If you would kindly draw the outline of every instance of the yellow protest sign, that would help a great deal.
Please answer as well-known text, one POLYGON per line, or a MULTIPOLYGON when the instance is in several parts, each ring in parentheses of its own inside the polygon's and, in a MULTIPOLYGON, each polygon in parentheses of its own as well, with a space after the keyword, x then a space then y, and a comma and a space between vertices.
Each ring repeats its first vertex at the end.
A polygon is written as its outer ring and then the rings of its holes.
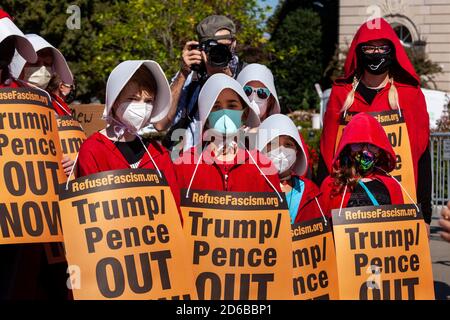
POLYGON ((290 232, 290 220, 285 201, 281 202, 275 193, 252 193, 191 190, 187 196, 183 189, 181 203, 185 234, 187 239, 189 251, 189 261, 192 263, 198 298, 202 300, 259 300, 292 299, 292 246, 290 232))
POLYGON ((70 160, 75 160, 80 148, 82 143, 86 140, 86 136, 79 122, 68 115, 57 117, 57 122, 60 141, 61 146, 63 154, 69 156, 70 160))
MULTIPOLYGON (((377 112, 367 112, 371 115, 381 124, 393 148, 397 158, 396 167, 391 173, 396 179, 400 181, 415 203, 416 201, 416 190, 414 169, 413 165, 410 141, 406 124, 404 118, 400 116, 397 110, 389 110, 391 111, 377 112)), ((341 138, 343 129, 357 113, 353 112, 348 112, 345 118, 341 118, 336 140, 335 151, 341 138)), ((405 203, 412 203, 407 194, 403 191, 403 198, 405 203)))
POLYGON ((339 283, 340 299, 363 300, 399 300, 434 299, 434 292, 431 261, 426 227, 421 214, 414 205, 407 204, 405 205, 391 205, 343 208, 339 216, 339 209, 332 210, 339 283))
POLYGON ((165 178, 161 178, 155 170, 141 169, 128 169, 102 172, 70 181, 67 191, 65 185, 61 185, 60 201, 61 205, 61 216, 66 254, 69 265, 79 272, 79 285, 73 292, 75 299, 190 299, 196 297, 192 293, 192 272, 187 261, 186 247, 180 219, 173 196, 165 178))
POLYGON ((43 91, 31 88, 1 88, 0 93, 0 161, 0 244, 32 243, 41 242, 53 242, 62 241, 62 236, 59 217, 58 190, 59 181, 65 181, 65 176, 60 163, 62 157, 54 111, 49 98, 43 91))
POLYGON ((293 268, 294 273, 293 277, 294 299, 303 300, 310 299, 331 300, 335 300, 339 298, 337 271, 335 251, 333 237, 331 229, 330 222, 326 222, 321 218, 311 220, 291 225, 293 253, 293 268))

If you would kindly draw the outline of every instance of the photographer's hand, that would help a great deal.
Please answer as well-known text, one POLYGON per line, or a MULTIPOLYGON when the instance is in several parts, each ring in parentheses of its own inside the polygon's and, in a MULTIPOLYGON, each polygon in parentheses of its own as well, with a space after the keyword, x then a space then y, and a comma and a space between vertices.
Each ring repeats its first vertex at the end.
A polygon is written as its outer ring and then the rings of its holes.
POLYGON ((182 52, 182 60, 181 71, 186 77, 191 71, 191 66, 196 64, 200 64, 202 61, 202 54, 201 50, 193 49, 190 47, 200 44, 196 41, 188 41, 185 45, 182 52))

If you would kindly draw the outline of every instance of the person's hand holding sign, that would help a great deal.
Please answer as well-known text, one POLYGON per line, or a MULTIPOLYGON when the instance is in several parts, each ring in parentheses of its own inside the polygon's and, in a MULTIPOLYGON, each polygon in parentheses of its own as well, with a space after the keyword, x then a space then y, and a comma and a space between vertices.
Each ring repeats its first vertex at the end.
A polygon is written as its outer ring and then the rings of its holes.
POLYGON ((441 211, 441 215, 442 217, 439 221, 439 225, 442 227, 443 231, 439 233, 443 239, 449 242, 450 242, 450 200, 445 207, 444 205, 441 211))
POLYGON ((74 161, 70 159, 67 155, 64 155, 62 158, 61 163, 65 173, 67 177, 69 176, 73 166, 74 166, 74 161))

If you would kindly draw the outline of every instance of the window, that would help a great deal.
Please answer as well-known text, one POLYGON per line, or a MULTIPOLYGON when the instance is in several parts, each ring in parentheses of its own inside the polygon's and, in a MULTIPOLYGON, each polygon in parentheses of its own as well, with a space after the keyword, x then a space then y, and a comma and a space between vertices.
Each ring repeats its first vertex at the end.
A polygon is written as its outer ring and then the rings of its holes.
POLYGON ((411 33, 409 29, 405 26, 400 24, 395 24, 397 25, 393 25, 393 28, 401 42, 403 46, 407 47, 411 47, 413 43, 413 38, 411 33))

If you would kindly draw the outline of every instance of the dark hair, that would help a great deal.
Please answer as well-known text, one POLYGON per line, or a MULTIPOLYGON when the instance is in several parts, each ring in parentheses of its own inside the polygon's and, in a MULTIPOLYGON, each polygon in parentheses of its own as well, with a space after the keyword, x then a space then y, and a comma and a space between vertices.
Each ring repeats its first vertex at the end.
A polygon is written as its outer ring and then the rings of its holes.
POLYGON ((1 55, 3 59, 2 60, 3 63, 0 64, 1 74, 0 82, 3 83, 11 77, 11 75, 9 69, 9 65, 13 58, 15 50, 16 45, 15 42, 15 38, 14 36, 10 36, 1 41, 0 44, 0 55, 1 55))
POLYGON ((58 90, 60 85, 62 82, 62 81, 59 75, 55 73, 54 73, 51 78, 49 83, 46 89, 47 92, 52 93, 56 90, 58 90))
MULTIPOLYGON (((339 156, 337 168, 333 167, 331 175, 333 182, 332 196, 336 196, 342 194, 346 185, 351 192, 352 191, 362 176, 362 174, 359 170, 356 162, 354 157, 351 152, 350 145, 347 145, 340 154, 339 156)), ((376 167, 386 167, 388 162, 388 158, 384 150, 380 148, 380 152, 375 161, 375 167, 371 172, 375 172, 379 171, 376 167)))

